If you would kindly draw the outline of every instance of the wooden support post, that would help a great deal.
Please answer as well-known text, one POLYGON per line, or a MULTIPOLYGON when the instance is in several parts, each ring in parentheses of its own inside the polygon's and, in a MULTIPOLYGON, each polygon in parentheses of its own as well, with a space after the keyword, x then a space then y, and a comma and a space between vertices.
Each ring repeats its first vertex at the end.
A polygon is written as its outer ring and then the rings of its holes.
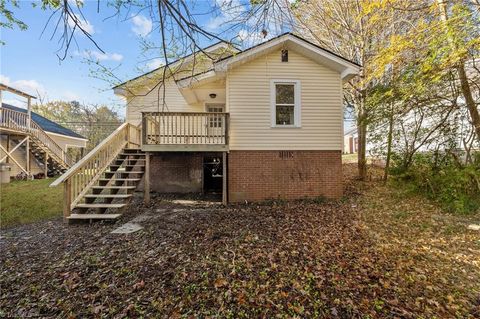
POLYGON ((44 167, 45 165, 44 170, 44 178, 46 179, 48 176, 48 156, 49 158, 48 152, 45 152, 45 158, 44 167))
POLYGON ((12 155, 12 154, 16 148, 15 148, 9 153, 6 151, 4 147, 0 144, 0 150, 4 151, 7 155, 3 158, 0 161, 1 163, 5 157, 9 157, 15 165, 16 164, 25 174, 29 174, 28 173, 25 169, 12 155))
MULTIPOLYGON (((5 135, 7 136, 6 141, 6 146, 7 154, 10 152, 10 134, 5 135)), ((10 161, 9 157, 7 156, 6 161, 6 163, 9 163, 10 161)))
POLYGON ((228 186, 227 171, 227 152, 223 152, 222 155, 222 176, 223 174, 222 181, 222 202, 225 206, 228 202, 228 189, 227 184, 228 186))
POLYGON ((27 136, 26 145, 26 170, 28 177, 29 179, 31 174, 30 167, 30 138, 31 137, 27 136))
POLYGON ((70 179, 67 179, 64 183, 64 205, 63 210, 64 222, 67 222, 67 217, 69 217, 71 213, 71 183, 70 179))
POLYGON ((27 99, 27 107, 28 121, 27 126, 30 133, 31 123, 31 99, 29 96, 27 99))
MULTIPOLYGON (((26 165, 26 169, 28 177, 26 178, 30 179, 31 175, 32 176, 30 164, 30 138, 28 135, 26 145, 26 161, 27 159, 26 165)), ((28 119, 27 128, 28 126, 28 132, 30 135, 31 131, 31 97, 27 97, 28 119)))
POLYGON ((145 204, 149 204, 150 202, 150 156, 151 158, 150 152, 146 152, 145 161, 145 165, 144 192, 144 202, 145 204))
MULTIPOLYGON (((5 150, 3 147, 1 148, 6 154, 5 156, 0 159, 0 163, 1 162, 6 159, 10 158, 13 160, 14 160, 13 156, 15 151, 16 150, 24 143, 26 142, 27 138, 24 138, 23 140, 18 143, 17 144, 14 148, 10 150, 10 149, 5 150)), ((23 167, 21 167, 22 169, 23 171, 23 167)), ((7 136, 9 136, 8 134, 7 136)))

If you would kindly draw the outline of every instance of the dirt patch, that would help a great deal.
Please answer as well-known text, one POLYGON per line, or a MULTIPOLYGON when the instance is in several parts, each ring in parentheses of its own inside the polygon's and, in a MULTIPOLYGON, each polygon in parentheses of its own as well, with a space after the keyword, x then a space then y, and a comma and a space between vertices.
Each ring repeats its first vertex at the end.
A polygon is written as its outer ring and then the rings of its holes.
MULTIPOLYGON (((429 292, 431 282, 418 280, 407 284, 398 267, 397 251, 379 246, 381 237, 375 236, 362 199, 367 197, 372 186, 358 183, 349 177, 346 197, 343 201, 322 203, 301 201, 288 203, 271 202, 255 205, 223 206, 216 204, 191 203, 156 197, 147 208, 137 199, 122 220, 115 224, 64 226, 60 220, 15 228, 4 232, 0 242, 1 286, 0 308, 3 316, 80 317, 239 317, 368 317, 455 317, 476 317, 476 292, 457 289, 461 298, 452 300, 460 307, 448 307, 448 300, 434 299, 444 287, 433 282, 434 293, 429 292), (109 234, 114 228, 142 214, 154 216, 141 222, 143 230, 130 234, 109 234), (424 298, 418 299, 423 290, 424 298)), ((351 176, 354 169, 347 166, 344 171, 351 176)), ((411 254, 413 262, 410 267, 415 267, 415 255, 411 254)), ((402 250, 402 256, 410 256, 407 251, 402 250)), ((460 285, 459 281, 445 284, 460 285)))

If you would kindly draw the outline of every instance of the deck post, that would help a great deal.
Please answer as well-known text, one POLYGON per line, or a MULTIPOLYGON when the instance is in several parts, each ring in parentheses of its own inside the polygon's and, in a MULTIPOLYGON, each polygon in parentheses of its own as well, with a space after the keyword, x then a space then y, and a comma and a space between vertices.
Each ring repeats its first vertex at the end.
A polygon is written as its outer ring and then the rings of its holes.
POLYGON ((130 142, 131 139, 130 134, 130 128, 131 127, 127 126, 126 133, 126 142, 127 140, 126 148, 130 148, 131 147, 130 142))
POLYGON ((45 152, 45 156, 44 169, 44 177, 46 180, 48 173, 48 152, 45 152))
POLYGON ((71 183, 70 179, 67 179, 64 183, 64 205, 63 210, 64 222, 65 222, 69 221, 66 219, 70 216, 71 212, 71 183))
POLYGON ((26 141, 26 164, 27 178, 29 179, 31 175, 30 166, 30 138, 31 137, 27 136, 26 141))
MULTIPOLYGON (((27 178, 30 178, 32 174, 31 175, 30 164, 30 138, 28 135, 26 145, 26 168, 28 176, 27 178)), ((31 132, 31 97, 27 97, 27 105, 28 121, 27 126, 28 130, 28 134, 32 133, 31 132)))
MULTIPOLYGON (((6 145, 7 155, 10 151, 10 134, 7 134, 6 137, 6 145)), ((7 156, 6 161, 6 163, 9 163, 10 161, 9 156, 7 156)))
POLYGON ((27 125, 29 133, 30 133, 31 123, 31 99, 29 96, 27 99, 27 107, 28 121, 27 125))
POLYGON ((222 202, 225 206, 228 202, 228 198, 227 187, 228 183, 227 176, 227 152, 223 152, 222 155, 222 176, 223 174, 222 181, 222 202))
POLYGON ((150 156, 151 158, 150 152, 146 152, 145 155, 145 172, 144 177, 145 175, 144 184, 144 202, 145 204, 149 204, 150 202, 150 156))

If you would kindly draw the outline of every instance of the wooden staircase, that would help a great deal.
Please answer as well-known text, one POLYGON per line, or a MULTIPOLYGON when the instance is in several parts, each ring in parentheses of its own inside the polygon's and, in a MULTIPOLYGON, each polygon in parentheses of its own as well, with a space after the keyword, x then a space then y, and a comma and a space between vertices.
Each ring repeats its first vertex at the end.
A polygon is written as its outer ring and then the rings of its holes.
MULTIPOLYGON (((56 176, 61 174, 65 172, 70 166, 69 164, 53 155, 53 153, 47 146, 37 139, 31 136, 30 145, 30 152, 38 163, 41 165, 45 165, 45 161, 47 158, 47 176, 56 176)), ((18 144, 20 140, 16 138, 10 139, 18 144)), ((21 148, 26 152, 26 147, 21 148)))
POLYGON ((132 197, 134 192, 143 176, 145 168, 145 154, 137 149, 124 149, 111 163, 94 185, 90 186, 90 191, 83 196, 81 201, 73 208, 74 213, 67 217, 68 220, 89 219, 114 219, 120 217, 118 210, 125 207, 132 197))
POLYGON ((114 219, 121 217, 121 209, 127 205, 143 176, 145 169, 145 154, 140 151, 140 127, 125 123, 55 181, 50 186, 64 185, 64 217, 66 221, 79 220, 114 219))

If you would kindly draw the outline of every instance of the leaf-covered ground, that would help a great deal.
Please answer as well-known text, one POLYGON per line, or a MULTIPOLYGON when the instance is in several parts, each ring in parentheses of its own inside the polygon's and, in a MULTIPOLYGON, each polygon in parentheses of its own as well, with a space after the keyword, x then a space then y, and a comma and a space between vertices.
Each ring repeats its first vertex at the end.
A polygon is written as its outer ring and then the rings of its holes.
MULTIPOLYGON (((480 318, 480 231, 467 230, 467 224, 479 220, 480 216, 456 217, 444 214, 426 201, 403 194, 397 190, 374 182, 363 184, 348 179, 346 200, 336 202, 319 202, 269 203, 233 206, 226 208, 214 205, 188 205, 156 198, 150 207, 135 205, 119 223, 65 226, 58 220, 22 226, 3 231, 0 243, 0 315, 22 317, 30 316, 51 317, 166 317, 223 317, 374 318, 480 318), (115 227, 139 215, 146 216, 141 223, 145 229, 130 235, 109 234, 115 227)), ((347 176, 354 168, 346 165, 347 176)))

